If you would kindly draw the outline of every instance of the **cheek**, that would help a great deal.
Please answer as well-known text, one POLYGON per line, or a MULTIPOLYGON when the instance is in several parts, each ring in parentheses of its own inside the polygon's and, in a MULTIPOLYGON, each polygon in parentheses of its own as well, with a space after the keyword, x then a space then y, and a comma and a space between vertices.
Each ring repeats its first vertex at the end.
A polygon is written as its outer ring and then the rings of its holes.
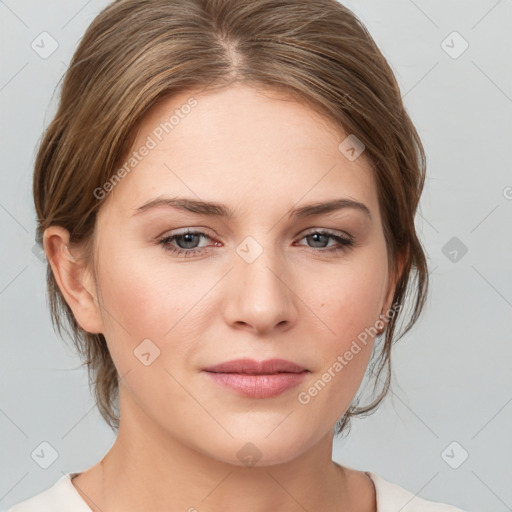
POLYGON ((121 371, 132 365, 133 351, 146 339, 152 340, 159 349, 163 350, 163 342, 171 338, 174 331, 182 329, 180 319, 185 318, 192 305, 200 301, 204 289, 180 271, 169 272, 169 268, 149 265, 146 259, 125 257, 114 264, 104 264, 98 271, 101 295, 102 315, 105 328, 105 335, 114 361, 121 371))
POLYGON ((375 333, 372 329, 378 319, 383 278, 380 265, 365 266, 364 273, 348 266, 331 273, 323 282, 324 286, 315 285, 315 294, 310 293, 312 308, 322 322, 317 321, 313 315, 310 329, 312 339, 319 339, 317 355, 320 363, 316 370, 316 377, 309 388, 301 390, 299 401, 309 411, 317 409, 325 420, 330 424, 337 421, 350 405, 361 384, 372 353, 375 333))
POLYGON ((333 349, 342 349, 367 329, 374 326, 379 318, 380 310, 387 277, 387 262, 385 252, 382 258, 375 257, 369 250, 366 256, 362 255, 345 264, 341 264, 335 268, 331 267, 320 273, 315 274, 315 287, 307 287, 304 281, 301 294, 309 299, 306 302, 321 321, 315 325, 320 325, 326 343, 333 349))

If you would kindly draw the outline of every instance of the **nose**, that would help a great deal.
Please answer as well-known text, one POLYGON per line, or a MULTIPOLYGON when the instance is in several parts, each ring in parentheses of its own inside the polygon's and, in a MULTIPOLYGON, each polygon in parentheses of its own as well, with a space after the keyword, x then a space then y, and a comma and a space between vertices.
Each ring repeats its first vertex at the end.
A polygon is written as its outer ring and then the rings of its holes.
POLYGON ((296 322, 298 317, 297 298, 293 291, 293 281, 289 278, 291 274, 282 256, 275 251, 265 248, 261 254, 252 261, 237 253, 234 257, 234 267, 223 284, 225 297, 223 312, 225 321, 232 327, 238 329, 245 329, 260 335, 268 334, 275 330, 283 331, 291 328, 296 322))

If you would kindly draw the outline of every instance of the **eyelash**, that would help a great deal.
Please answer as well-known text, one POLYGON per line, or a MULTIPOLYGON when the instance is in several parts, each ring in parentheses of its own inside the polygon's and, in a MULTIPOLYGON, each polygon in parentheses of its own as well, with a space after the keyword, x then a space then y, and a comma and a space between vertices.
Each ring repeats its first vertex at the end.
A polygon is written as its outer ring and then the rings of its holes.
MULTIPOLYGON (((186 249, 178 248, 171 245, 171 241, 189 234, 198 235, 208 238, 210 238, 206 233, 199 231, 194 231, 190 230, 185 232, 161 238, 158 243, 163 246, 164 250, 168 251, 180 257, 189 257, 201 254, 204 251, 209 249, 209 247, 186 249)), ((345 237, 340 236, 328 230, 319 230, 315 231, 312 231, 304 235, 301 239, 317 234, 326 235, 330 238, 337 241, 340 245, 327 248, 321 248, 317 250, 314 248, 310 247, 314 252, 327 253, 337 253, 352 248, 355 244, 353 237, 349 236, 345 237)))

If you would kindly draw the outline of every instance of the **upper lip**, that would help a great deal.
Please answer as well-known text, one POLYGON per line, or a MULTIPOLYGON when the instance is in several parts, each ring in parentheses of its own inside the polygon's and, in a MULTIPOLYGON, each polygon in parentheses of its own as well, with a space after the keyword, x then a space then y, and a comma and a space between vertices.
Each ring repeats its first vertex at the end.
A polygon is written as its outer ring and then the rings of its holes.
POLYGON ((299 373, 307 370, 301 366, 288 360, 280 359, 270 359, 263 361, 258 361, 251 359, 244 358, 242 359, 236 359, 205 368, 204 371, 219 373, 263 374, 272 374, 284 372, 293 373, 299 373))

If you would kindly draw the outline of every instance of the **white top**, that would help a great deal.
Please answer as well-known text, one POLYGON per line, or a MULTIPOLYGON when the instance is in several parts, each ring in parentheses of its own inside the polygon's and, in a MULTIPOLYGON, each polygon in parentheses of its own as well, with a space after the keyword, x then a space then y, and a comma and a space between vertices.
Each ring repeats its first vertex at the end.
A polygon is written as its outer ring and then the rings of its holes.
MULTIPOLYGON (((8 512, 91 512, 90 508, 70 481, 77 473, 68 473, 60 478, 53 486, 42 492, 13 506, 8 512)), ((465 512, 460 509, 450 505, 426 500, 418 497, 396 484, 390 482, 371 472, 365 472, 374 482, 376 492, 377 512, 465 512)))

